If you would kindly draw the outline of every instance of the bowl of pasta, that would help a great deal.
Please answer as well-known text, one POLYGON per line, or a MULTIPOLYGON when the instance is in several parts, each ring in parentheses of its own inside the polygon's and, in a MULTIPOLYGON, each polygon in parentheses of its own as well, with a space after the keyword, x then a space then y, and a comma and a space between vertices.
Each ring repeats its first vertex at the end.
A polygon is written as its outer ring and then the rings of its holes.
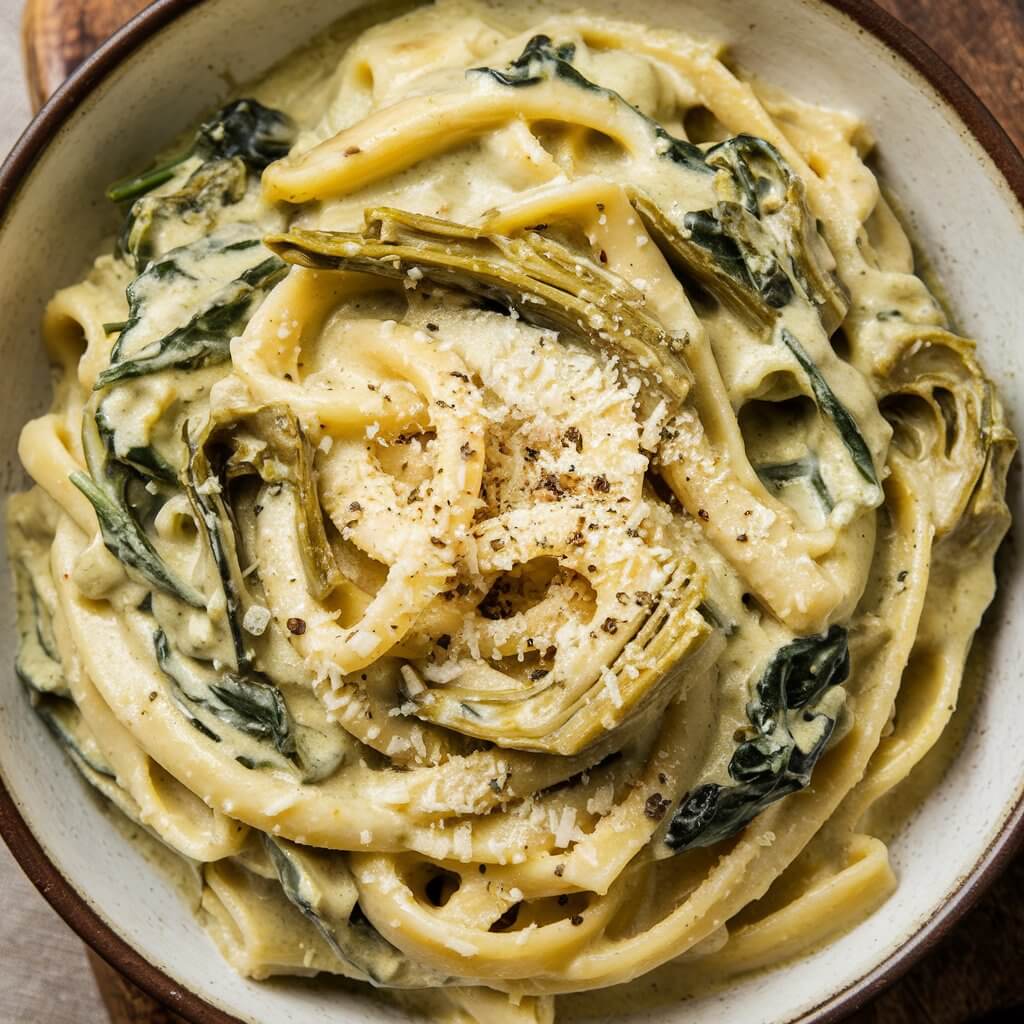
POLYGON ((1006 534, 1020 494, 1008 484, 1021 392, 1022 161, 983 108, 933 55, 868 2, 657 2, 642 18, 614 0, 572 5, 441 0, 429 5, 312 0, 158 0, 91 58, 45 107, 2 168, 4 337, 10 373, 1 416, 7 467, 4 716, 0 819, 15 856, 68 922, 128 977, 193 1021, 650 1022, 835 1020, 879 990, 957 918, 1010 854, 1022 829, 1022 582, 1006 534))

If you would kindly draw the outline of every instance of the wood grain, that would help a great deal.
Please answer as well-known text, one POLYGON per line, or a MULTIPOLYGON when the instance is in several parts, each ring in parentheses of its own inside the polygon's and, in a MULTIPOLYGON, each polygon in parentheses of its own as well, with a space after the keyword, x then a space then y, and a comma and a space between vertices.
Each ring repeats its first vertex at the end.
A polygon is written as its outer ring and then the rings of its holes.
POLYGON ((37 109, 78 65, 118 28, 148 4, 148 0, 27 0, 22 21, 22 42, 26 76, 33 107, 37 109))
MULTIPOLYGON (((1024 1020, 1024 899, 1024 858, 1022 854, 964 921, 903 979, 849 1019, 851 1024, 978 1024, 1024 1020)), ((962 76, 1002 124, 1017 146, 1024 151, 1024 0, 879 0, 880 4, 914 30, 962 76)), ((23 45, 27 78, 34 107, 38 107, 98 44, 145 5, 147 0, 27 0, 23 23, 23 45)), ((90 956, 98 986, 114 1024, 183 1024, 178 1017, 157 1005, 98 958, 90 956)))
POLYGON ((877 0, 880 4, 925 40, 970 86, 997 118, 1020 150, 1024 153, 1024 0, 877 0))
POLYGON ((90 950, 88 958, 100 994, 109 1015, 112 1024, 187 1024, 179 1016, 158 1004, 90 950))

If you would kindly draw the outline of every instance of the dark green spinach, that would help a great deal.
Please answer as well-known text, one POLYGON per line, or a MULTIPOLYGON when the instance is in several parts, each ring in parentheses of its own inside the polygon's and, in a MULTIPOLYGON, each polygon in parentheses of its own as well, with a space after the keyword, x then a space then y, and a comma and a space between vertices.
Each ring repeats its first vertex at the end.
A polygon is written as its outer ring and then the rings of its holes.
POLYGON ((825 695, 848 678, 850 666, 847 629, 834 624, 824 635, 794 640, 775 653, 758 682, 754 699, 746 707, 754 735, 737 746, 727 769, 735 784, 703 783, 686 794, 672 817, 665 836, 666 845, 675 852, 712 845, 737 833, 772 803, 807 786, 812 772, 834 731, 835 719, 823 711, 825 695), (814 728, 812 737, 801 736, 809 726, 814 728))
POLYGON ((337 854, 308 851, 293 843, 263 833, 264 844, 285 896, 312 924, 339 960, 363 975, 372 986, 401 989, 432 988, 455 983, 454 979, 418 964, 384 939, 362 913, 358 903, 358 888, 337 854), (330 868, 325 869, 326 858, 330 858, 330 868))
POLYGON ((60 657, 56 647, 49 613, 38 593, 30 569, 19 560, 12 560, 14 578, 18 640, 15 662, 16 674, 31 691, 38 694, 55 694, 65 698, 69 693, 60 657))
POLYGON ((771 309, 784 308, 792 299, 795 293, 790 279, 771 250, 771 244, 755 216, 738 203, 720 202, 712 209, 686 213, 683 218, 683 228, 693 242, 707 250, 725 272, 759 295, 771 309))
POLYGON ((809 452, 800 459, 785 463, 765 464, 753 467, 763 483, 776 490, 800 480, 805 480, 818 499, 827 514, 834 509, 834 502, 820 471, 820 461, 815 453, 809 452))
POLYGON ((130 444, 119 454, 117 450, 117 429, 110 419, 102 401, 95 413, 96 424, 100 435, 106 447, 111 460, 123 462, 147 479, 174 485, 179 477, 176 470, 153 443, 143 444, 130 444))
POLYGON ((556 78, 563 80, 583 89, 614 100, 635 116, 647 123, 656 140, 655 149, 659 155, 695 172, 707 175, 714 174, 713 168, 709 167, 700 148, 686 140, 675 138, 655 121, 638 111, 618 93, 590 81, 573 65, 576 49, 573 43, 554 45, 547 35, 536 35, 528 41, 521 55, 504 70, 482 67, 470 69, 467 74, 486 75, 504 86, 516 88, 529 87, 556 78))
POLYGON ((34 709, 51 733, 67 751, 76 767, 84 767, 106 778, 116 779, 115 771, 103 756, 89 731, 77 706, 72 700, 50 695, 41 695, 35 700, 34 709))
POLYGON ((252 661, 245 631, 242 625, 244 582, 239 562, 234 524, 231 514, 221 494, 221 481, 212 473, 203 447, 188 436, 186 426, 184 439, 190 453, 186 469, 180 481, 190 503, 197 526, 203 536, 220 578, 238 672, 247 672, 252 661))
MULTIPOLYGON (((285 272, 285 264, 274 255, 262 258, 219 292, 204 309, 197 311, 186 324, 147 345, 131 358, 118 359, 122 347, 121 340, 145 313, 136 305, 128 326, 122 334, 112 353, 112 363, 98 375, 94 387, 100 389, 130 379, 169 369, 193 370, 226 362, 230 357, 230 341, 242 331, 268 290, 285 272)), ((254 248, 259 245, 257 240, 245 244, 246 248, 252 247, 258 257, 263 253, 254 248)))
POLYGON ((798 340, 789 330, 783 327, 780 332, 781 339, 807 375, 810 385, 819 408, 833 423, 857 470, 865 480, 877 487, 881 487, 870 451, 854 418, 836 396, 824 376, 798 340))
POLYGON ((196 588, 177 577, 164 562, 141 526, 128 498, 129 484, 138 477, 130 467, 112 458, 100 434, 94 413, 87 409, 83 417, 83 446, 89 473, 77 472, 70 475, 70 480, 85 496, 94 508, 105 545, 117 559, 155 587, 197 608, 206 608, 205 598, 196 588))
POLYGON ((140 174, 123 179, 111 185, 107 191, 108 198, 116 203, 136 199, 170 180, 179 166, 191 157, 196 156, 204 160, 240 158, 250 169, 259 172, 271 163, 287 154, 294 140, 295 126, 290 117, 280 111, 269 108, 249 97, 230 103, 199 128, 191 145, 181 154, 140 174))
POLYGON ((214 227, 222 210, 240 201, 247 192, 249 176, 245 163, 239 157, 212 160, 198 167, 179 190, 167 195, 145 195, 133 204, 123 227, 118 243, 120 251, 131 258, 138 272, 142 273, 158 253, 160 233, 165 229, 180 230, 184 224, 193 232, 206 233, 214 227))
MULTIPOLYGON (((270 743, 284 756, 294 760, 297 751, 294 726, 285 701, 279 689, 265 677, 250 668, 243 673, 211 671, 201 667, 191 659, 185 659, 173 650, 163 630, 157 629, 152 637, 159 666, 188 702, 208 710, 217 719, 245 734, 270 743)), ((207 726, 203 725, 204 732, 212 732, 207 726)))

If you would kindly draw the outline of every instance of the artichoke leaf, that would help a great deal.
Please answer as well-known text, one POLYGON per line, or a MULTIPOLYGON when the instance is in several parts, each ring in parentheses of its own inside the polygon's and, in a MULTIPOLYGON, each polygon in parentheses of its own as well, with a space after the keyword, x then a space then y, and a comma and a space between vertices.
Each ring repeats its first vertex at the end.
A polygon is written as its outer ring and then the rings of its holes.
POLYGON ((472 736, 491 740, 500 746, 568 756, 577 754, 599 741, 612 728, 621 729, 654 707, 664 705, 677 691, 683 680, 699 673, 698 663, 715 647, 708 642, 713 630, 697 611, 704 586, 694 581, 694 566, 681 567, 658 595, 636 631, 611 664, 603 668, 582 692, 558 679, 556 672, 549 672, 533 685, 524 685, 509 677, 507 689, 475 689, 461 685, 458 677, 442 687, 431 687, 429 699, 418 702, 416 716, 472 736))
POLYGON ((894 444, 911 463, 925 473, 933 499, 937 536, 941 541, 955 533, 968 559, 989 534, 1001 536, 1008 526, 1008 514, 1004 500, 1006 470, 1017 446, 994 385, 986 378, 974 354, 974 344, 940 327, 908 325, 895 329, 896 345, 875 371, 883 389, 881 409, 894 429, 894 444))
POLYGON ((643 308, 644 298, 629 283, 557 242, 532 230, 513 237, 485 234, 471 227, 388 208, 366 210, 364 229, 361 233, 296 230, 264 239, 264 244, 290 263, 314 269, 359 271, 396 279, 407 279, 410 271, 435 285, 462 290, 508 307, 531 324, 579 336, 606 355, 619 357, 628 372, 637 374, 656 395, 679 404, 689 392, 692 378, 681 354, 687 339, 670 334, 643 308))
POLYGON ((215 456, 219 470, 226 482, 245 476, 257 475, 266 484, 285 484, 295 489, 298 510, 296 528, 310 590, 316 599, 323 600, 334 590, 342 578, 327 538, 314 475, 314 451, 294 414, 286 405, 271 405, 258 408, 230 409, 211 420, 204 434, 195 445, 197 455, 205 464, 204 472, 209 473, 206 451, 215 456))

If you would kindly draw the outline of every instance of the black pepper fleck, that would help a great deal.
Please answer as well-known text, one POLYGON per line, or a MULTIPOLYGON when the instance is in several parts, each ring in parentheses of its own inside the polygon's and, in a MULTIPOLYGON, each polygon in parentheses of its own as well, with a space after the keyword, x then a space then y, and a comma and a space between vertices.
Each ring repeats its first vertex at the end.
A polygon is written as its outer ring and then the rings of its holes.
POLYGON ((657 821, 664 817, 671 803, 671 801, 664 797, 659 793, 652 793, 645 802, 644 810, 645 816, 652 820, 657 821))

